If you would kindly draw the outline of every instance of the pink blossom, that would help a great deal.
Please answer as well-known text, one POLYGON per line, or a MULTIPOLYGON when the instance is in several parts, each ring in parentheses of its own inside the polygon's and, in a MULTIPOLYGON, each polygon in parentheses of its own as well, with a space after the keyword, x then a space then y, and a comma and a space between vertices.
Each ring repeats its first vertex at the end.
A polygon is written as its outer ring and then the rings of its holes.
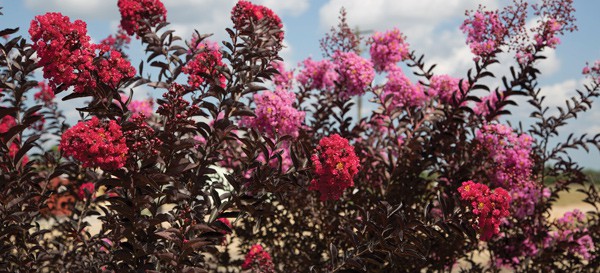
POLYGON ((389 108, 395 109, 405 107, 415 107, 422 106, 427 99, 426 95, 423 88, 419 83, 415 84, 411 83, 410 79, 405 75, 399 67, 395 67, 388 72, 387 81, 380 96, 382 102, 386 105, 389 103, 389 108))
POLYGON ((499 17, 498 11, 483 11, 481 9, 472 13, 467 11, 466 15, 469 16, 462 24, 461 29, 467 36, 467 43, 470 47, 473 54, 479 57, 489 56, 494 54, 494 53, 503 43, 503 41, 508 32, 499 17))
POLYGON ((409 45, 405 40, 406 38, 398 29, 394 28, 394 29, 383 33, 377 32, 372 36, 368 43, 370 44, 370 55, 376 71, 386 71, 395 66, 398 62, 403 61, 409 58, 409 45))
MULTIPOLYGON (((448 75, 435 75, 431 78, 430 83, 429 96, 438 96, 441 103, 451 105, 455 104, 454 103, 453 99, 460 100, 462 96, 459 87, 460 80, 452 77, 448 75)), ((468 85, 468 81, 462 81, 462 90, 467 91, 469 87, 468 85)))
POLYGON ((355 95, 361 95, 365 93, 367 88, 369 87, 374 78, 375 74, 371 61, 363 58, 353 52, 345 52, 337 51, 333 56, 333 61, 339 73, 339 81, 342 87, 341 88, 339 96, 343 99, 347 99, 355 95))
POLYGON ((313 89, 322 90, 333 90, 335 87, 335 83, 338 79, 339 75, 335 70, 336 69, 334 64, 328 60, 314 61, 310 58, 306 58, 301 64, 304 68, 300 72, 297 77, 298 82, 305 88, 309 90, 313 89))
POLYGON ((276 134, 283 135, 289 135, 294 137, 298 137, 305 116, 305 112, 297 110, 293 105, 296 97, 294 93, 282 90, 276 90, 275 92, 267 91, 254 95, 254 102, 256 105, 255 113, 257 117, 244 117, 241 121, 242 125, 256 128, 262 132, 267 133, 270 137, 276 134))

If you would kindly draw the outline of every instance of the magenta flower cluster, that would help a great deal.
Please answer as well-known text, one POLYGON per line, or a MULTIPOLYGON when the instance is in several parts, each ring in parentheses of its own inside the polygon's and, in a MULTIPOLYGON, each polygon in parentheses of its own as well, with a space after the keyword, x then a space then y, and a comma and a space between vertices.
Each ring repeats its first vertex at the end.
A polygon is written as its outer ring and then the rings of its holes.
POLYGON ((493 55, 496 50, 502 45, 504 39, 507 34, 507 30, 501 20, 498 11, 487 11, 479 10, 472 13, 467 12, 468 17, 461 26, 461 30, 467 35, 467 43, 470 47, 472 53, 477 56, 481 57, 493 55))
POLYGON ((392 109, 406 107, 415 107, 422 106, 428 98, 425 93, 423 86, 419 83, 413 84, 407 76, 403 72, 400 67, 394 67, 389 72, 387 76, 387 80, 380 95, 382 101, 392 109))
POLYGON ((542 185, 537 182, 532 175, 533 160, 531 157, 531 149, 533 138, 526 134, 516 135, 509 126, 498 124, 487 124, 480 130, 476 132, 476 140, 479 146, 478 148, 484 151, 494 166, 488 170, 488 176, 492 184, 509 189, 513 200, 513 204, 512 208, 514 217, 521 219, 534 213, 535 206, 547 192, 542 190, 542 185))
MULTIPOLYGON (((453 105, 454 104, 453 100, 456 99, 458 102, 462 97, 459 87, 460 79, 452 77, 448 75, 434 75, 430 80, 430 84, 428 92, 430 96, 438 96, 441 103, 449 105, 453 105)), ((468 81, 462 81, 462 90, 467 91, 469 87, 468 81)))
POLYGON ((376 71, 387 71, 396 66, 398 62, 406 60, 410 57, 409 48, 409 44, 405 41, 406 37, 396 28, 392 30, 381 33, 383 32, 377 32, 369 39, 370 48, 369 52, 376 71))
POLYGON ((586 227, 586 222, 585 215, 577 209, 567 212, 560 218, 556 220, 554 224, 556 228, 556 230, 549 232, 548 236, 544 241, 545 247, 557 246, 559 244, 567 244, 570 246, 566 250, 567 252, 578 255, 583 259, 590 260, 595 257, 591 253, 595 252, 595 245, 589 231, 586 227))
POLYGON ((339 81, 342 87, 338 95, 343 99, 351 98, 351 96, 364 94, 374 78, 375 74, 372 62, 360 56, 353 52, 345 52, 337 51, 333 56, 333 62, 339 74, 339 81))
POLYGON ((315 61, 309 57, 302 62, 301 65, 303 68, 297 76, 296 79, 305 89, 310 90, 316 89, 317 90, 333 90, 335 87, 335 82, 338 81, 339 76, 337 72, 334 63, 327 59, 319 61, 315 61))
POLYGON ((269 91, 254 95, 254 102, 256 105, 255 113, 256 117, 244 117, 241 121, 242 125, 256 128, 260 131, 272 136, 276 134, 281 135, 289 135, 295 138, 298 137, 301 127, 305 117, 305 112, 296 109, 293 105, 296 98, 294 93, 283 90, 276 90, 275 92, 269 91))

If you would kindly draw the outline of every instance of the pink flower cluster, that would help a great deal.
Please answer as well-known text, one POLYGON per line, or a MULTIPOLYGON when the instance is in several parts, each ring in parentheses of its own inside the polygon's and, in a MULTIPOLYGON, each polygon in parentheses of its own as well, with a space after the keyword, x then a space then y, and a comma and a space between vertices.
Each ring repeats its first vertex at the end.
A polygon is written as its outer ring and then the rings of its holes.
POLYGON ((487 241, 493 237, 494 235, 499 233, 499 228, 501 220, 509 215, 509 203, 511 199, 508 193, 502 188, 497 188, 491 191, 486 185, 470 181, 462 182, 462 186, 458 188, 462 200, 470 203, 472 213, 477 216, 477 229, 481 236, 481 240, 487 241))
POLYGON ((351 98, 351 96, 364 94, 366 90, 374 79, 375 73, 372 62, 360 56, 353 52, 346 52, 336 51, 333 56, 333 62, 339 73, 339 82, 343 87, 340 91, 339 96, 343 99, 351 98))
POLYGON ((386 71, 395 66, 398 62, 406 60, 410 57, 409 49, 409 45, 405 40, 406 38, 398 29, 394 28, 395 29, 385 32, 376 32, 371 38, 368 43, 370 44, 370 55, 376 71, 386 71))
POLYGON ((34 97, 35 101, 44 103, 44 105, 48 106, 52 104, 55 97, 54 91, 51 89, 45 81, 42 81, 38 83, 38 87, 40 88, 40 91, 34 94, 34 97))
POLYGON ((242 265, 242 270, 253 270, 250 272, 270 273, 274 273, 275 271, 273 262, 271 257, 269 253, 263 249, 263 248, 260 244, 256 244, 251 247, 249 252, 246 254, 245 259, 242 265))
POLYGON ((118 5, 121 16, 121 27, 130 35, 135 34, 140 37, 149 31, 148 27, 144 21, 147 20, 147 22, 151 27, 156 26, 161 23, 166 22, 166 18, 167 12, 163 4, 160 0, 118 0, 117 6, 118 5))
MULTIPOLYGON (((441 103, 449 105, 454 105, 453 98, 454 96, 457 101, 461 99, 461 93, 459 87, 460 80, 452 77, 448 75, 434 75, 430 80, 429 96, 438 96, 441 103)), ((463 91, 467 91, 468 87, 468 81, 464 80, 462 84, 463 91)))
POLYGON ((70 156, 82 162, 82 167, 98 167, 104 170, 115 170, 124 166, 127 159, 128 149, 120 126, 113 120, 106 122, 100 120, 94 116, 90 121, 80 122, 63 133, 59 146, 59 149, 63 151, 65 156, 70 156))
POLYGON ((586 64, 582 71, 582 74, 591 78, 595 83, 596 84, 600 85, 600 60, 598 60, 594 62, 594 63, 590 68, 590 64, 586 64))
POLYGON ((282 22, 278 15, 276 14, 270 9, 264 6, 259 5, 255 5, 249 1, 241 0, 233 7, 231 14, 231 18, 234 24, 234 27, 238 30, 243 30, 249 25, 251 21, 255 23, 260 20, 264 20, 264 22, 270 30, 280 30, 275 37, 280 44, 283 41, 284 37, 283 31, 281 31, 283 27, 282 22))
POLYGON ((44 78, 49 79, 49 85, 55 92, 64 90, 70 87, 74 87, 75 92, 81 92, 96 87, 97 79, 115 89, 118 83, 125 78, 129 78, 135 76, 135 70, 128 61, 123 58, 119 52, 110 50, 109 46, 92 44, 87 33, 86 25, 83 21, 77 20, 71 23, 68 17, 58 13, 48 13, 36 17, 32 22, 29 30, 33 43, 32 47, 36 50, 39 58, 39 64, 43 66, 44 78), (99 51, 100 61, 93 62, 97 55, 95 51, 99 51))
POLYGON ((389 108, 394 109, 405 107, 415 107, 422 106, 423 104, 428 98, 425 93, 423 88, 420 83, 413 84, 407 76, 403 72, 400 67, 395 67, 387 74, 387 80, 380 95, 380 99, 386 106, 388 102, 386 99, 390 99, 389 108))
MULTIPOLYGON (((129 111, 133 112, 132 117, 133 117, 142 115, 147 118, 148 117, 153 116, 152 115, 154 111, 153 109, 154 103, 152 98, 149 98, 145 100, 131 100, 127 107, 129 111)), ((121 93, 120 97, 122 102, 125 103, 130 98, 126 95, 121 93)))
POLYGON ((267 133, 270 137, 276 134, 293 136, 294 138, 298 137, 301 127, 305 117, 305 112, 300 111, 293 106, 296 98, 294 93, 283 90, 276 90, 275 92, 267 91, 254 95, 254 102, 256 105, 255 113, 257 117, 244 117, 241 121, 242 125, 256 128, 262 132, 267 133))
POLYGON ((320 140, 315 152, 311 157, 314 167, 314 173, 316 178, 312 179, 310 185, 309 189, 319 191, 321 195, 320 197, 321 201, 331 200, 335 200, 339 199, 345 189, 354 186, 354 176, 358 173, 359 165, 359 159, 356 155, 354 147, 350 145, 347 139, 343 138, 337 134, 328 137, 324 137, 320 140))
POLYGON ((531 147, 533 142, 533 138, 526 134, 517 135, 512 132, 512 128, 501 124, 487 124, 480 130, 476 132, 475 140, 478 142, 479 149, 486 152, 490 162, 493 162, 493 167, 488 169, 488 175, 493 185, 497 185, 509 189, 513 200, 513 216, 519 218, 523 218, 534 213, 535 206, 539 200, 550 193, 542 190, 542 186, 532 178, 532 173, 533 161, 531 157, 531 147))
POLYGON ((492 110, 502 110, 500 109, 495 109, 493 108, 497 105, 496 104, 504 95, 503 91, 499 91, 498 95, 494 89, 490 94, 482 98, 481 97, 481 102, 478 102, 473 109, 474 113, 478 116, 482 117, 483 118, 487 118, 487 116, 491 114, 492 110))
POLYGON ((579 210, 575 209, 575 210, 567 212, 560 218, 555 221, 556 230, 550 232, 544 242, 545 247, 549 247, 555 245, 568 242, 569 246, 566 250, 571 253, 580 255, 583 259, 590 260, 595 257, 590 253, 595 251, 594 243, 585 224, 585 215, 579 210))
POLYGON ((333 90, 335 87, 335 82, 338 81, 339 74, 335 71, 336 67, 330 60, 313 61, 310 57, 306 59, 300 64, 304 67, 301 71, 296 78, 298 81, 305 89, 310 90, 314 89, 319 90, 333 90))
POLYGON ((460 27, 463 33, 467 34, 467 43, 470 47, 473 54, 479 57, 490 56, 503 44, 503 41, 508 32, 506 28, 503 24, 497 11, 484 11, 481 9, 472 13, 467 11, 466 15, 470 17, 466 19, 460 27))
MULTIPOLYGON (((222 60, 222 56, 217 43, 206 41, 196 44, 197 54, 193 55, 192 59, 182 68, 182 72, 188 75, 188 84, 193 88, 200 88, 203 84, 207 83, 206 77, 210 77, 214 79, 218 79, 218 85, 225 88, 226 81, 225 76, 221 74, 217 68, 219 66, 224 66, 222 60)), ((192 44, 196 43, 193 39, 192 44)))
POLYGON ((289 90, 292 88, 294 77, 294 70, 286 71, 284 62, 278 61, 274 61, 270 63, 278 72, 278 74, 274 74, 271 79, 274 85, 276 90, 289 90))
POLYGON ((562 28, 562 24, 555 19, 551 18, 543 23, 542 32, 534 34, 534 39, 536 42, 537 47, 541 48, 544 47, 556 48, 556 44, 557 46, 560 42, 560 38, 556 36, 562 28))

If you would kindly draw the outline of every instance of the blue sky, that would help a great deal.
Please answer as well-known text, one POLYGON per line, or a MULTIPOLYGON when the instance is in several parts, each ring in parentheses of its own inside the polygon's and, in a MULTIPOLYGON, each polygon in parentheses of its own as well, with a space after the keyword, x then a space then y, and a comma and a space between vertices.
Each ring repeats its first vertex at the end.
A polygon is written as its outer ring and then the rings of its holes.
MULTIPOLYGON (((337 23, 338 12, 342 4, 346 7, 350 24, 363 30, 382 31, 396 27, 406 34, 412 50, 425 54, 425 60, 430 64, 437 63, 436 72, 449 74, 458 77, 464 77, 468 68, 472 67, 472 56, 465 42, 465 37, 459 29, 466 9, 474 9, 481 3, 493 9, 511 1, 489 0, 370 0, 296 0, 292 1, 274 0, 256 0, 255 2, 270 7, 280 15, 284 23, 286 48, 282 54, 288 65, 293 66, 307 57, 320 58, 319 40, 329 28, 337 23)), ((586 62, 600 59, 600 16, 596 15, 600 7, 600 1, 587 1, 579 0, 574 3, 579 31, 565 35, 557 49, 547 52, 548 59, 539 65, 544 75, 540 79, 540 85, 548 97, 547 101, 552 106, 559 105, 575 93, 576 88, 582 89, 583 79, 580 72, 586 62)), ((89 33, 94 41, 99 41, 115 31, 118 25, 119 15, 116 0, 0 0, 4 15, 0 17, 1 28, 20 26, 22 34, 28 37, 27 31, 30 21, 36 15, 51 11, 60 12, 74 19, 87 21, 89 33)), ((195 28, 201 33, 214 33, 212 40, 218 41, 227 37, 223 28, 231 26, 228 13, 237 0, 162 0, 168 11, 168 19, 178 35, 188 39, 195 28)), ((600 134, 600 105, 596 105, 576 121, 561 131, 565 136, 569 133, 582 134, 600 134)), ((599 152, 592 147, 590 153, 574 152, 572 158, 586 167, 600 169, 599 152)), ((140 42, 134 39, 129 52, 135 67, 142 58, 140 42)), ((525 119, 528 115, 528 107, 512 108, 516 118, 525 119)), ((507 66, 498 66, 493 70, 500 74, 509 72, 507 66)), ((71 119, 77 118, 76 113, 71 108, 64 110, 71 119)), ((137 99, 146 96, 151 90, 136 93, 137 99)))

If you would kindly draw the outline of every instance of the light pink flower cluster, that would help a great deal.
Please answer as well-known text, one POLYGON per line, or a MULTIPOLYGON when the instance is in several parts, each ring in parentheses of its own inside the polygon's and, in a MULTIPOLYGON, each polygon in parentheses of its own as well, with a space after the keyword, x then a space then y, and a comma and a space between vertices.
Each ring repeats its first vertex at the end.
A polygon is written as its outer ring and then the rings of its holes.
POLYGON ((338 79, 339 75, 335 70, 336 68, 334 64, 330 61, 326 59, 319 61, 315 61, 310 58, 305 59, 301 64, 304 68, 300 72, 296 78, 301 85, 308 90, 316 89, 317 90, 333 90, 335 87, 335 83, 338 79))
POLYGON ((480 8, 480 10, 473 12, 467 12, 466 14, 468 17, 463 23, 460 28, 467 36, 467 43, 470 47, 472 53, 477 56, 481 57, 493 55, 496 50, 502 45, 504 39, 507 34, 507 30, 500 18, 498 11, 485 11, 480 8))
POLYGON ((49 85, 55 92, 64 90, 73 86, 75 92, 83 92, 87 89, 95 88, 97 84, 96 74, 101 82, 115 89, 120 80, 135 76, 135 70, 128 61, 123 58, 119 52, 110 50, 109 46, 92 44, 87 33, 86 25, 83 21, 77 20, 71 24, 69 18, 59 13, 49 13, 34 17, 29 30, 33 43, 32 47, 36 50, 39 59, 39 64, 43 66, 44 78, 49 79, 49 85), (99 55, 101 59, 96 62, 93 60, 99 55))
POLYGON ((244 117, 241 121, 242 125, 256 128, 272 137, 276 134, 293 136, 294 138, 298 137, 301 127, 305 117, 305 112, 300 111, 293 106, 296 98, 294 93, 282 90, 276 90, 275 92, 267 91, 254 95, 254 102, 256 105, 255 113, 257 117, 244 117))
POLYGON ((395 29, 385 32, 376 32, 371 38, 368 43, 370 44, 370 55, 376 71, 386 71, 395 66, 398 62, 406 60, 410 57, 409 49, 409 45, 405 40, 406 38, 398 29, 394 28, 395 29))
POLYGON ((263 249, 263 248, 260 244, 256 244, 251 247, 249 252, 246 254, 245 259, 242 265, 242 270, 253 270, 250 272, 270 273, 274 273, 275 271, 273 262, 271 257, 269 253, 263 249))
POLYGON ((320 140, 315 152, 311 157, 314 167, 314 173, 316 178, 312 179, 310 185, 309 189, 319 191, 321 195, 320 197, 321 201, 331 200, 335 200, 339 199, 345 189, 354 186, 354 176, 358 173, 359 165, 359 159, 354 151, 354 147, 350 145, 347 139, 343 138, 337 134, 328 137, 324 137, 320 140))
POLYGON ((584 75, 591 78, 595 83, 600 85, 600 60, 596 60, 592 66, 588 64, 583 68, 582 73, 584 75))
MULTIPOLYGON (((154 109, 153 111, 154 102, 152 98, 149 98, 145 100, 131 100, 127 107, 129 111, 133 113, 132 117, 142 115, 147 118, 148 117, 152 116, 154 109)), ((121 94, 120 97, 122 102, 126 102, 129 98, 126 94, 121 94)))
POLYGON ((337 51, 333 56, 333 61, 339 73, 339 81, 342 86, 339 96, 343 99, 351 98, 351 96, 364 94, 374 78, 375 74, 372 62, 360 56, 353 52, 345 52, 337 51))
POLYGON ((117 4, 121 15, 121 19, 120 23, 122 28, 130 35, 135 34, 140 37, 147 33, 149 30, 144 20, 152 27, 156 26, 161 23, 166 22, 167 12, 163 4, 160 0, 118 0, 117 4))
POLYGON ((415 107, 422 106, 424 102, 428 99, 424 92, 424 88, 419 83, 413 84, 410 80, 399 67, 395 67, 388 73, 386 82, 380 95, 380 98, 383 103, 387 105, 386 98, 391 99, 390 108, 395 109, 405 107, 415 107))
MULTIPOLYGON (((206 77, 210 77, 217 80, 218 86, 225 87, 226 83, 226 77, 216 68, 225 65, 222 61, 222 56, 218 44, 208 41, 202 41, 195 46, 198 53, 194 55, 192 59, 182 68, 182 72, 188 75, 188 84, 193 88, 198 88, 211 81, 207 81, 206 77)), ((193 39, 192 44, 196 43, 193 39)))
POLYGON ((276 91, 277 90, 291 90, 294 78, 294 70, 286 71, 284 62, 279 61, 275 61, 270 64, 278 71, 278 74, 274 74, 272 77, 272 81, 275 86, 276 91))
POLYGON ((48 106, 52 104, 55 97, 54 91, 48 85, 45 81, 42 81, 38 83, 38 87, 40 88, 40 91, 34 94, 34 98, 36 102, 40 102, 44 103, 44 105, 48 106))
POLYGON ((128 106, 128 109, 134 113, 134 114, 143 115, 146 117, 148 117, 152 116, 153 112, 153 102, 152 98, 148 98, 150 99, 142 100, 132 100, 128 106))
MULTIPOLYGON (((458 101, 462 96, 459 87, 460 80, 456 78, 452 77, 448 75, 434 75, 430 80, 429 96, 438 96, 441 103, 449 105, 454 105, 453 96, 458 101)), ((468 87, 468 81, 464 80, 462 84, 463 91, 467 91, 468 87)))
POLYGON ((231 18, 233 22, 236 29, 241 30, 245 29, 249 25, 250 21, 256 22, 260 20, 264 20, 268 28, 274 30, 280 30, 275 37, 280 44, 283 40, 285 34, 281 30, 283 27, 281 20, 277 14, 276 14, 270 9, 264 6, 259 5, 255 5, 248 1, 241 0, 233 7, 231 14, 231 18))
POLYGON ((120 126, 113 119, 108 122, 102 121, 94 116, 91 120, 80 122, 67 130, 63 134, 58 148, 63 151, 65 156, 70 156, 82 162, 82 167, 98 167, 104 170, 115 170, 124 166, 127 159, 128 149, 120 126))
POLYGON ((542 32, 534 34, 534 40, 536 41, 536 45, 540 48, 545 47, 555 48, 560 43, 560 39, 556 36, 561 29, 562 28, 561 23, 554 19, 551 18, 543 23, 542 32))
POLYGON ((509 203, 511 199, 508 193, 502 188, 498 188, 491 190, 485 185, 471 181, 462 182, 462 186, 458 188, 462 200, 468 202, 471 206, 471 211, 477 218, 477 229, 481 236, 481 240, 487 241, 493 237, 494 235, 499 233, 499 228, 501 220, 509 215, 509 203))
POLYGON ((569 246, 566 250, 571 253, 580 255, 583 259, 590 260, 595 257, 592 254, 595 250, 593 239, 590 235, 585 223, 585 215, 577 209, 567 212, 560 218, 555 221, 556 230, 550 232, 544 242, 545 248, 559 244, 569 244, 569 246))

